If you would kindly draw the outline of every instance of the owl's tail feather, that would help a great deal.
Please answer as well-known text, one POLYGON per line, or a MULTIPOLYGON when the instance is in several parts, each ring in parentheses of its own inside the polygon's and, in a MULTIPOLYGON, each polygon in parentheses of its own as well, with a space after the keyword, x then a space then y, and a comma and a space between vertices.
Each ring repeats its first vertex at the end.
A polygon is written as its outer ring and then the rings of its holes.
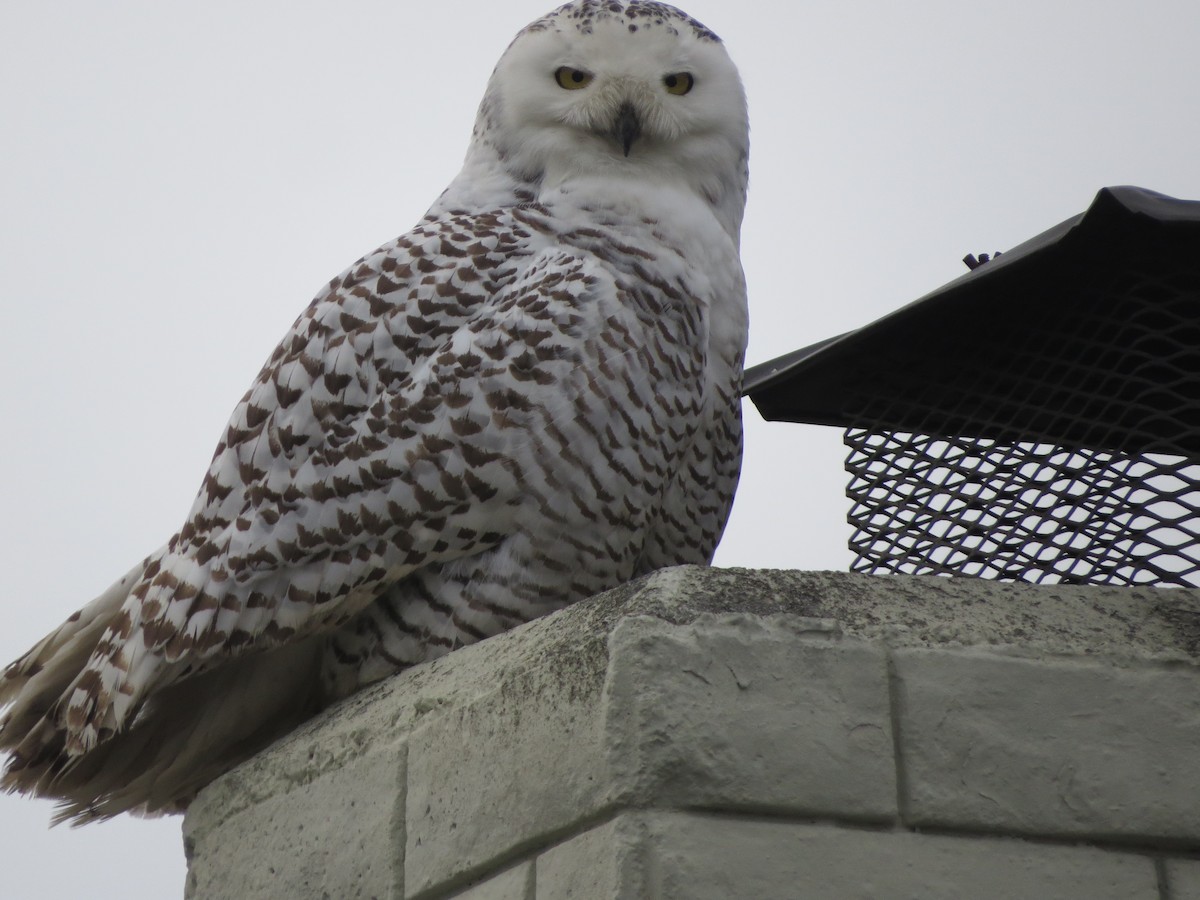
POLYGON ((67 731, 61 715, 66 695, 144 569, 144 562, 7 668, 0 678, 0 703, 12 704, 0 725, 0 750, 11 754, 0 781, 0 789, 60 800, 54 821, 78 824, 124 812, 152 815, 182 811, 201 787, 311 716, 321 707, 319 671, 323 641, 319 637, 266 652, 238 657, 217 668, 178 681, 157 691, 122 731, 103 735, 99 744, 79 756, 66 750, 67 731))
POLYGON ((72 615, 65 623, 45 637, 21 657, 6 667, 0 678, 0 705, 11 704, 11 708, 0 722, 0 748, 12 747, 14 735, 26 730, 37 721, 80 673, 107 627, 118 613, 132 588, 141 577, 149 560, 141 562, 89 604, 72 615))
POLYGON ((138 714, 131 726, 56 771, 51 767, 38 776, 38 793, 61 800, 53 821, 70 821, 76 825, 130 811, 143 816, 182 812, 201 788, 315 714, 321 706, 319 673, 324 642, 318 637, 262 653, 234 658, 222 666, 179 681, 156 692, 138 714))

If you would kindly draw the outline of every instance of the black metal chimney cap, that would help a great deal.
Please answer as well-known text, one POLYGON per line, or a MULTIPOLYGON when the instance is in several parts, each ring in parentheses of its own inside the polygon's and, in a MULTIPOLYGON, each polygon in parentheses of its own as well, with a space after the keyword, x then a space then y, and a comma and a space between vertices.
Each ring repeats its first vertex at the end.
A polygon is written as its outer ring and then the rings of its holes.
POLYGON ((767 420, 1015 440, 1042 440, 1068 445, 1200 455, 1200 202, 1180 200, 1137 187, 1102 188, 1088 210, 1003 253, 948 284, 862 328, 820 342, 746 370, 744 390, 767 420))

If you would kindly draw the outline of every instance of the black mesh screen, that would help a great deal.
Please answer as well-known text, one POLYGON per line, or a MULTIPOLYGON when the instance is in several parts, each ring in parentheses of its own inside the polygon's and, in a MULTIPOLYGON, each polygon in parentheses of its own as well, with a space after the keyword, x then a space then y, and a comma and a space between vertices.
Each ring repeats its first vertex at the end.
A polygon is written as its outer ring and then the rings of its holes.
POLYGON ((1200 586, 1200 463, 1164 454, 1132 455, 1028 442, 1006 443, 984 438, 950 438, 850 429, 845 434, 850 505, 852 570, 872 573, 957 574, 1038 582, 1137 584, 1200 586))

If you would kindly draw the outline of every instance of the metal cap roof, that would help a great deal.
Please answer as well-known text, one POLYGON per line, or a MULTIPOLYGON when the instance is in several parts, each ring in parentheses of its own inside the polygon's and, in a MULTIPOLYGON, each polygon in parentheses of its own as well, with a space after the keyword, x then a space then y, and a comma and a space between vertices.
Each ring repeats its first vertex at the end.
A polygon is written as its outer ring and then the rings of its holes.
POLYGON ((1200 456, 1200 202, 1179 200, 1137 187, 1102 188, 1087 211, 1040 234, 927 295, 866 326, 746 370, 744 389, 766 419, 930 434, 960 435, 1200 456))

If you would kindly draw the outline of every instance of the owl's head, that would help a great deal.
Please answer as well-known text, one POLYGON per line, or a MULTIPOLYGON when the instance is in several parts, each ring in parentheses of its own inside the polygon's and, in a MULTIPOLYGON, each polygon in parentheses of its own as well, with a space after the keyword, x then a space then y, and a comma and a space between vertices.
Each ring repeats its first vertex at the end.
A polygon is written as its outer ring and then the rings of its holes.
POLYGON ((745 98, 738 73, 719 38, 700 23, 670 5, 644 0, 575 0, 522 29, 498 63, 479 112, 471 151, 477 160, 500 165, 510 177, 539 188, 563 186, 581 178, 636 179, 658 184, 680 182, 696 192, 736 229, 744 207, 748 153, 748 122, 745 98))

